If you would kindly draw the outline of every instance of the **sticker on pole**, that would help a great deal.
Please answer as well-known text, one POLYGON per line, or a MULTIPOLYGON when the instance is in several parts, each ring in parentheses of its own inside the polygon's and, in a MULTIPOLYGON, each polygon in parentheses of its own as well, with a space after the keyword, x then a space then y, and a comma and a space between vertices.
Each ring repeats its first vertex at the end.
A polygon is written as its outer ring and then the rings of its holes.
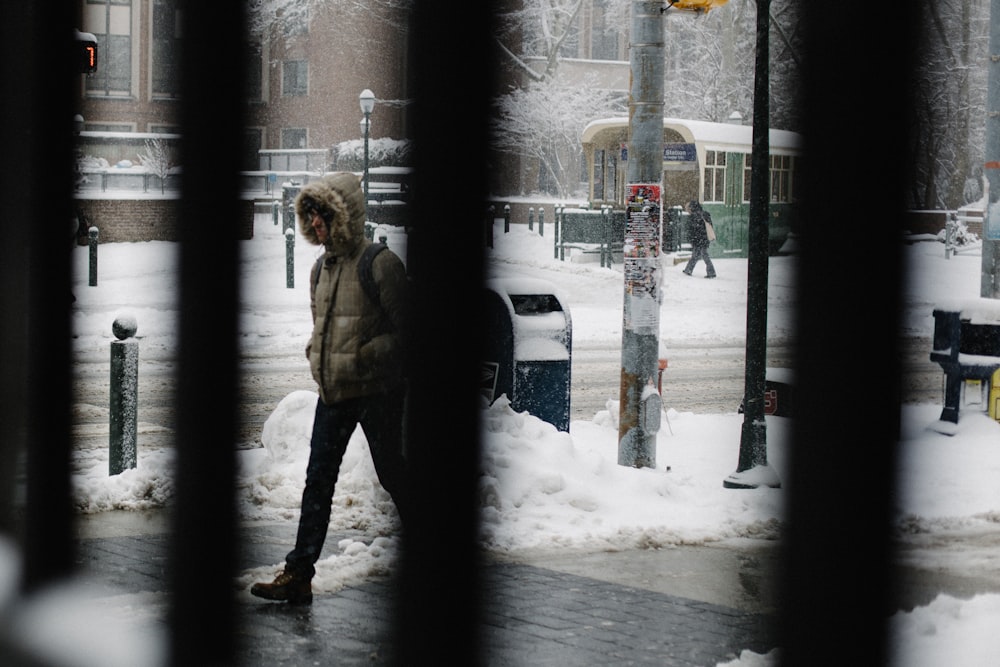
POLYGON ((625 327, 639 334, 659 334, 659 309, 661 298, 659 287, 662 218, 661 185, 657 184, 627 184, 627 214, 623 252, 623 266, 625 285, 625 327))
POLYGON ((984 224, 984 235, 987 240, 1000 240, 1000 202, 992 202, 988 204, 984 224))

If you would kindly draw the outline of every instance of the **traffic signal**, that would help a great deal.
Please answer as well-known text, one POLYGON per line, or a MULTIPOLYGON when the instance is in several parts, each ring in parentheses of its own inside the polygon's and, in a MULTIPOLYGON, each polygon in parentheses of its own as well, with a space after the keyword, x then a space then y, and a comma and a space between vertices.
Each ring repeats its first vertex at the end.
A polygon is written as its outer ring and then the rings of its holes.
POLYGON ((701 14, 726 4, 729 0, 668 0, 668 5, 664 9, 674 8, 685 11, 701 14))
POLYGON ((79 71, 82 73, 92 73, 97 70, 98 58, 98 45, 96 37, 92 34, 77 31, 76 36, 76 44, 77 56, 79 63, 79 71))

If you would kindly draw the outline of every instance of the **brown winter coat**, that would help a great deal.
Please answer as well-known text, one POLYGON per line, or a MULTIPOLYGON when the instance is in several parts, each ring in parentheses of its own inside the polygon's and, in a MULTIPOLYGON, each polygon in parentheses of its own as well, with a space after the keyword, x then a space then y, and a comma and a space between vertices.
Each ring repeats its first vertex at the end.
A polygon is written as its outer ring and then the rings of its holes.
POLYGON ((319 242, 309 222, 309 210, 315 208, 328 222, 330 234, 322 261, 314 265, 310 281, 313 330, 306 352, 321 397, 326 404, 391 391, 400 387, 403 375, 403 332, 406 326, 407 278, 402 261, 390 251, 383 251, 375 257, 372 268, 381 306, 373 303, 365 293, 358 275, 358 263, 364 250, 371 242, 364 235, 364 198, 357 177, 349 173, 338 173, 308 184, 302 188, 295 204, 301 230, 306 239, 315 244, 319 242))

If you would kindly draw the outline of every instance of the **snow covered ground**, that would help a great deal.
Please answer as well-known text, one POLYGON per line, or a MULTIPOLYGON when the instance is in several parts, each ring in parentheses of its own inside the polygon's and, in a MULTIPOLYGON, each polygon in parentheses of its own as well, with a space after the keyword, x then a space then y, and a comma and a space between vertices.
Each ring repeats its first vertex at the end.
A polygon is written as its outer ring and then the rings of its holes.
MULTIPOLYGON (((616 397, 609 396, 608 409, 572 423, 568 434, 526 413, 517 414, 503 398, 483 410, 482 541, 487 548, 504 553, 550 548, 586 550, 670 547, 751 538, 780 538, 785 492, 774 488, 734 491, 723 487, 722 480, 736 469, 742 417, 739 413, 697 414, 667 409, 657 443, 655 470, 617 466, 616 397)), ((994 531, 1000 503, 995 484, 1000 474, 1000 425, 978 408, 965 409, 954 437, 927 428, 940 416, 941 404, 903 406, 902 491, 896 513, 900 521, 915 521, 942 541, 962 531, 994 531)), ((175 243, 102 244, 99 285, 88 288, 87 248, 75 249, 74 354, 107 356, 113 319, 124 314, 136 317, 142 359, 168 359, 176 352, 177 294, 175 243)), ((554 260, 551 240, 516 224, 508 235, 498 223, 487 269, 491 277, 526 276, 549 281, 571 313, 574 341, 620 348, 623 280, 620 268, 602 268, 594 262, 554 260)), ((259 216, 254 239, 242 243, 243 296, 241 345, 252 356, 300 355, 309 333, 308 272, 317 250, 297 238, 295 288, 285 286, 284 237, 268 216, 259 216)), ((304 390, 290 393, 274 410, 261 435, 264 448, 240 451, 239 506, 245 521, 286 521, 291 532, 298 514, 315 393, 304 390)), ((330 592, 391 567, 397 555, 395 511, 387 494, 378 486, 363 435, 358 431, 351 442, 336 491, 331 530, 365 525, 366 541, 341 543, 339 553, 319 563, 315 589, 330 592)), ((1000 595, 982 594, 965 600, 947 596, 892 618, 897 664, 908 666, 1000 664, 1000 641, 993 630, 1000 621, 1000 595)), ((747 262, 743 259, 718 259, 716 281, 685 277, 678 266, 666 265, 660 336, 666 355, 674 341, 737 342, 744 338, 747 262)), ((80 512, 138 509, 169 503, 172 493, 170 450, 141 451, 137 468, 108 478, 106 451, 79 452, 74 498, 80 512)), ((939 302, 978 295, 980 256, 974 249, 946 259, 943 244, 923 241, 906 247, 913 269, 907 292, 906 334, 930 337, 933 330, 932 308, 939 302)), ((792 339, 794 257, 774 257, 770 262, 768 331, 771 341, 792 339)), ((787 476, 788 423, 784 418, 767 417, 768 462, 779 479, 787 476)), ((162 613, 164 600, 103 600, 103 611, 119 622, 135 624, 137 615, 162 613)), ((0 548, 0 610, 12 600, 17 555, 0 548)), ((997 559, 996 555, 948 551, 949 567, 962 567, 962 559, 997 559)), ((731 665, 771 665, 778 658, 747 653, 731 665)), ((272 574, 274 563, 240 574, 241 585, 272 574)), ((405 254, 405 238, 391 233, 388 245, 405 254)), ((156 655, 131 664, 158 664, 156 655)), ((440 415, 443 430, 449 418, 444 405, 440 415)))

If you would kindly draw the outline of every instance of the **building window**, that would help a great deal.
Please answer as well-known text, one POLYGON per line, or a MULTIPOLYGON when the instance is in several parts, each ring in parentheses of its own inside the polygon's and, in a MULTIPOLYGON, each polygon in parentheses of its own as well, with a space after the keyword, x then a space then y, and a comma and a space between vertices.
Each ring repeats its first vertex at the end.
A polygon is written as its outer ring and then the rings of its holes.
POLYGON ((607 176, 605 182, 605 191, 604 200, 615 201, 617 196, 617 157, 614 151, 609 151, 607 155, 607 176))
POLYGON ((791 201, 792 185, 792 165, 793 157, 785 155, 770 155, 771 166, 770 170, 771 192, 771 202, 787 202, 791 201))
POLYGON ((594 0, 592 8, 592 14, 590 58, 598 60, 621 60, 621 55, 619 45, 619 39, 622 31, 621 24, 621 17, 608 8, 609 0, 594 0))
POLYGON ((246 93, 248 101, 255 102, 260 102, 264 100, 263 81, 263 48, 261 43, 256 41, 249 44, 249 50, 247 55, 246 70, 246 93))
POLYGON ((177 0, 154 0, 152 20, 152 63, 151 68, 152 92, 154 96, 176 97, 179 92, 179 76, 181 45, 181 20, 177 0))
POLYGON ((86 0, 83 21, 83 30, 94 34, 97 38, 100 57, 98 71, 86 78, 86 88, 88 95, 127 96, 132 95, 132 0, 86 0))
POLYGON ((286 149, 303 149, 307 147, 307 130, 304 128, 283 128, 281 131, 281 148, 286 149))
POLYGON ((606 199, 604 178, 605 176, 605 151, 598 149, 594 151, 593 174, 593 199, 602 200, 606 199))
POLYGON ((726 152, 708 150, 706 153, 703 188, 703 202, 724 202, 725 184, 726 152))
POLYGON ((283 61, 282 84, 282 94, 286 96, 305 96, 308 92, 308 61, 303 60, 283 61))
POLYGON ((264 168, 259 157, 259 153, 263 146, 264 129, 257 127, 247 127, 244 134, 246 134, 243 147, 244 152, 241 161, 241 169, 245 171, 256 171, 264 168))

